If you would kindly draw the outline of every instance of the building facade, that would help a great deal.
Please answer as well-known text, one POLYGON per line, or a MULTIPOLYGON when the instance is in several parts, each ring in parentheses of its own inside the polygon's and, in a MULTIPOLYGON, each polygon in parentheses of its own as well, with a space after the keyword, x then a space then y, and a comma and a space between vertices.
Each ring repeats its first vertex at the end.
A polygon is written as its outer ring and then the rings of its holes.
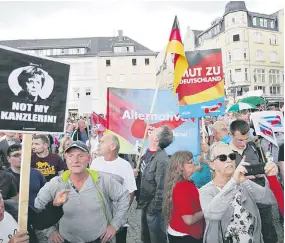
POLYGON ((70 64, 70 72, 68 96, 68 109, 70 114, 75 116, 93 112, 105 114, 107 102, 107 87, 126 88, 138 88, 142 89, 151 88, 155 88, 156 82, 156 74, 155 61, 156 53, 130 38, 124 35, 120 29, 117 36, 112 37, 69 38, 67 39, 50 39, 28 40, 16 40, 0 41, 0 45, 11 47, 21 50, 33 55, 44 56, 48 56, 65 63, 70 64))
MULTIPOLYGON (((244 1, 233 1, 226 4, 224 15, 213 21, 208 29, 204 30, 191 30, 188 26, 184 41, 185 51, 221 48, 223 59, 223 66, 225 81, 227 96, 239 96, 249 91, 259 90, 263 91, 264 96, 270 97, 283 98, 284 90, 284 32, 284 9, 270 15, 252 12, 248 11, 244 1)), ((170 86, 165 83, 164 86, 170 86)))

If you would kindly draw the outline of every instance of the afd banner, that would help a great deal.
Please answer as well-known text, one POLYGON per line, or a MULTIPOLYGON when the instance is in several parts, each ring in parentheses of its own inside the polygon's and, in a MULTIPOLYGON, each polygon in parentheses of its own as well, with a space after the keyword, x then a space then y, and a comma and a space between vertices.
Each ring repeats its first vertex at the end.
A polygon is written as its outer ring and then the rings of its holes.
POLYGON ((270 127, 272 128, 273 132, 284 132, 284 124, 283 113, 279 111, 262 111, 260 112, 255 112, 251 114, 251 120, 256 121, 262 120, 268 123, 269 123, 270 127))
MULTIPOLYGON (((181 119, 178 113, 179 110, 177 101, 177 97, 173 97, 172 90, 159 90, 156 101, 153 114, 149 114, 152 101, 153 100, 154 90, 144 89, 125 89, 109 88, 107 98, 108 101, 107 108, 108 132, 117 135, 120 141, 121 148, 120 153, 129 154, 137 154, 137 148, 142 145, 142 141, 146 127, 146 122, 149 117, 150 123, 148 134, 149 135, 153 129, 165 125, 169 127, 174 132, 174 141, 167 149, 167 153, 170 155, 179 150, 190 150, 194 155, 198 155, 200 151, 199 138, 200 140, 198 119, 181 119)), ((145 149, 148 148, 148 140, 145 141, 145 149)))
POLYGON ((203 50, 186 52, 186 57, 190 66, 188 68, 185 72, 177 90, 179 103, 179 113, 182 118, 216 116, 224 114, 225 110, 225 104, 224 97, 225 93, 224 88, 224 82, 221 49, 212 49, 208 50, 203 50))

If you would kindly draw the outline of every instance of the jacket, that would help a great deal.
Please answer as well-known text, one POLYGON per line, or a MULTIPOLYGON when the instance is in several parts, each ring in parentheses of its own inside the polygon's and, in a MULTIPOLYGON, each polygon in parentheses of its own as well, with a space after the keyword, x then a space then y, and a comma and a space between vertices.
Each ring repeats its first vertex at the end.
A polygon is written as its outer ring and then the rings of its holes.
MULTIPOLYGON (((49 202, 43 210, 38 210, 31 206, 29 206, 28 211, 28 230, 30 238, 29 242, 32 243, 38 243, 38 240, 35 233, 35 229, 38 230, 42 230, 48 228, 58 222, 63 215, 63 213, 62 206, 58 207, 53 206, 53 204, 49 202)), ((9 213, 17 222, 18 220, 18 201, 12 200, 5 200, 4 203, 5 211, 9 213)))
POLYGON ((276 204, 276 202, 273 194, 269 187, 267 179, 265 187, 260 186, 250 180, 245 181, 238 186, 235 182, 232 178, 224 187, 221 191, 216 187, 212 181, 207 184, 199 190, 201 207, 206 221, 206 228, 204 232, 204 243, 223 243, 221 231, 222 230, 224 236, 233 214, 233 209, 230 205, 238 189, 241 189, 241 201, 244 208, 253 215, 255 227, 253 238, 253 243, 263 243, 263 239, 261 231, 261 221, 259 211, 256 204, 258 202, 264 204, 276 204))
MULTIPOLYGON (((78 129, 74 131, 71 137, 73 141, 79 141, 77 140, 82 141, 81 134, 79 129, 78 129)), ((85 129, 87 136, 89 136, 88 131, 88 130, 86 127, 85 129)))
MULTIPOLYGON (((95 240, 97 238, 90 239, 94 234, 101 233, 106 230, 106 223, 110 224, 117 230, 126 222, 129 205, 129 192, 124 189, 122 185, 111 177, 93 170, 88 170, 89 176, 81 190, 79 196, 75 191, 71 189, 67 203, 63 205, 64 216, 60 220, 59 225, 54 225, 45 232, 48 238, 54 231, 59 231, 63 238, 70 242, 87 242, 95 240), (116 211, 113 211, 113 202, 116 202, 116 211), (90 225, 95 228, 90 229, 90 225), (92 222, 97 222, 93 224, 92 222)), ((60 176, 55 177, 42 188, 35 200, 35 207, 40 209, 49 201, 54 199, 57 192, 63 189, 70 188, 69 178, 70 172, 66 171, 60 176)), ((115 238, 111 241, 115 243, 115 238)))
POLYGON ((144 208, 148 207, 148 213, 153 214, 156 212, 161 212, 163 199, 164 187, 165 177, 168 169, 169 163, 169 158, 165 150, 158 150, 151 158, 151 160, 146 166, 141 176, 140 193, 139 197, 138 208, 144 208))

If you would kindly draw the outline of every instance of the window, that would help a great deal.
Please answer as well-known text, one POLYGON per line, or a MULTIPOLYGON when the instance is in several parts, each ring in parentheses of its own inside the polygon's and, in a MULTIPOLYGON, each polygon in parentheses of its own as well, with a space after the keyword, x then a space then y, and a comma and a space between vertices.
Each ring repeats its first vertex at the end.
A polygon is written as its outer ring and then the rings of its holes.
POLYGON ((126 47, 126 51, 129 52, 129 47, 126 47))
POLYGON ((234 79, 235 83, 236 81, 239 82, 237 81, 242 81, 242 74, 241 69, 235 69, 234 79))
POLYGON ((270 38, 270 44, 273 45, 277 45, 277 39, 276 35, 271 35, 270 38))
POLYGON ((229 71, 229 80, 231 84, 232 82, 232 73, 230 69, 229 71))
POLYGON ((76 100, 80 98, 80 88, 73 88, 73 96, 74 100, 76 100))
POLYGON ((231 51, 229 51, 228 54, 228 61, 231 62, 231 51))
POLYGON ((235 24, 235 18, 232 18, 232 24, 235 24))
POLYGON ((109 82, 111 82, 111 75, 107 75, 106 77, 106 81, 109 82))
POLYGON ((125 75, 124 74, 120 74, 120 82, 124 82, 125 80, 125 75))
POLYGON ((260 26, 263 27, 264 27, 264 19, 262 18, 260 18, 260 26))
POLYGON ((254 82, 257 83, 265 83, 265 69, 254 69, 254 82))
POLYGON ((91 96, 91 90, 93 89, 89 88, 85 88, 85 95, 87 96, 91 96))
POLYGON ((233 40, 234 42, 239 41, 240 41, 240 35, 238 34, 234 35, 233 36, 233 40))
POLYGON ((261 43, 262 36, 260 32, 255 32, 254 35, 254 41, 258 43, 261 43))
POLYGON ((278 62, 279 60, 278 61, 278 56, 277 52, 273 51, 270 53, 270 61, 274 63, 278 62))
POLYGON ((137 73, 133 73, 132 76, 132 81, 138 81, 138 74, 137 73))
POLYGON ((248 68, 245 68, 245 81, 248 81, 248 68))
POLYGON ((256 55, 255 53, 256 57, 256 60, 259 61, 264 61, 263 51, 261 50, 256 50, 256 55))
POLYGON ((254 86, 254 90, 262 90, 263 92, 264 94, 265 92, 265 87, 263 86, 254 86))
POLYGON ((241 49, 236 49, 232 51, 234 52, 233 53, 232 58, 234 61, 238 61, 242 60, 242 53, 241 49))
POLYGON ((150 61, 149 58, 145 58, 145 64, 146 66, 149 65, 150 61))
POLYGON ((137 60, 136 59, 132 59, 132 66, 136 66, 137 64, 137 60))
POLYGON ((256 26, 257 24, 257 18, 255 17, 253 17, 253 26, 256 26))
POLYGON ((247 60, 247 50, 248 49, 244 48, 244 60, 247 60))
POLYGON ((264 27, 267 27, 267 19, 264 19, 264 27))
POLYGON ((270 87, 270 94, 272 94, 277 95, 281 93, 280 91, 280 87, 278 86, 272 86, 274 87, 270 87))
POLYGON ((107 59, 109 60, 106 60, 106 67, 110 67, 111 65, 111 60, 107 59))
POLYGON ((276 84, 277 84, 281 83, 280 76, 281 78, 280 73, 280 71, 275 69, 271 69, 269 72, 269 83, 276 84))
POLYGON ((271 28, 274 28, 274 22, 275 21, 271 20, 270 25, 271 28))

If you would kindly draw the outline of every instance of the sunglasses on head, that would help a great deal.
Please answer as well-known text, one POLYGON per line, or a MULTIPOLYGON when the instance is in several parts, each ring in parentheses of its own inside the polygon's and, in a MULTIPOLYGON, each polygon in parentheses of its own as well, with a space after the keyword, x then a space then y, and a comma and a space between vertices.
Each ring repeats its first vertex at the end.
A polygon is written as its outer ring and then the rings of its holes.
POLYGON ((215 160, 218 159, 222 162, 228 161, 227 160, 228 157, 230 160, 235 160, 236 158, 236 154, 234 153, 232 153, 228 155, 224 154, 222 154, 216 157, 215 160))

